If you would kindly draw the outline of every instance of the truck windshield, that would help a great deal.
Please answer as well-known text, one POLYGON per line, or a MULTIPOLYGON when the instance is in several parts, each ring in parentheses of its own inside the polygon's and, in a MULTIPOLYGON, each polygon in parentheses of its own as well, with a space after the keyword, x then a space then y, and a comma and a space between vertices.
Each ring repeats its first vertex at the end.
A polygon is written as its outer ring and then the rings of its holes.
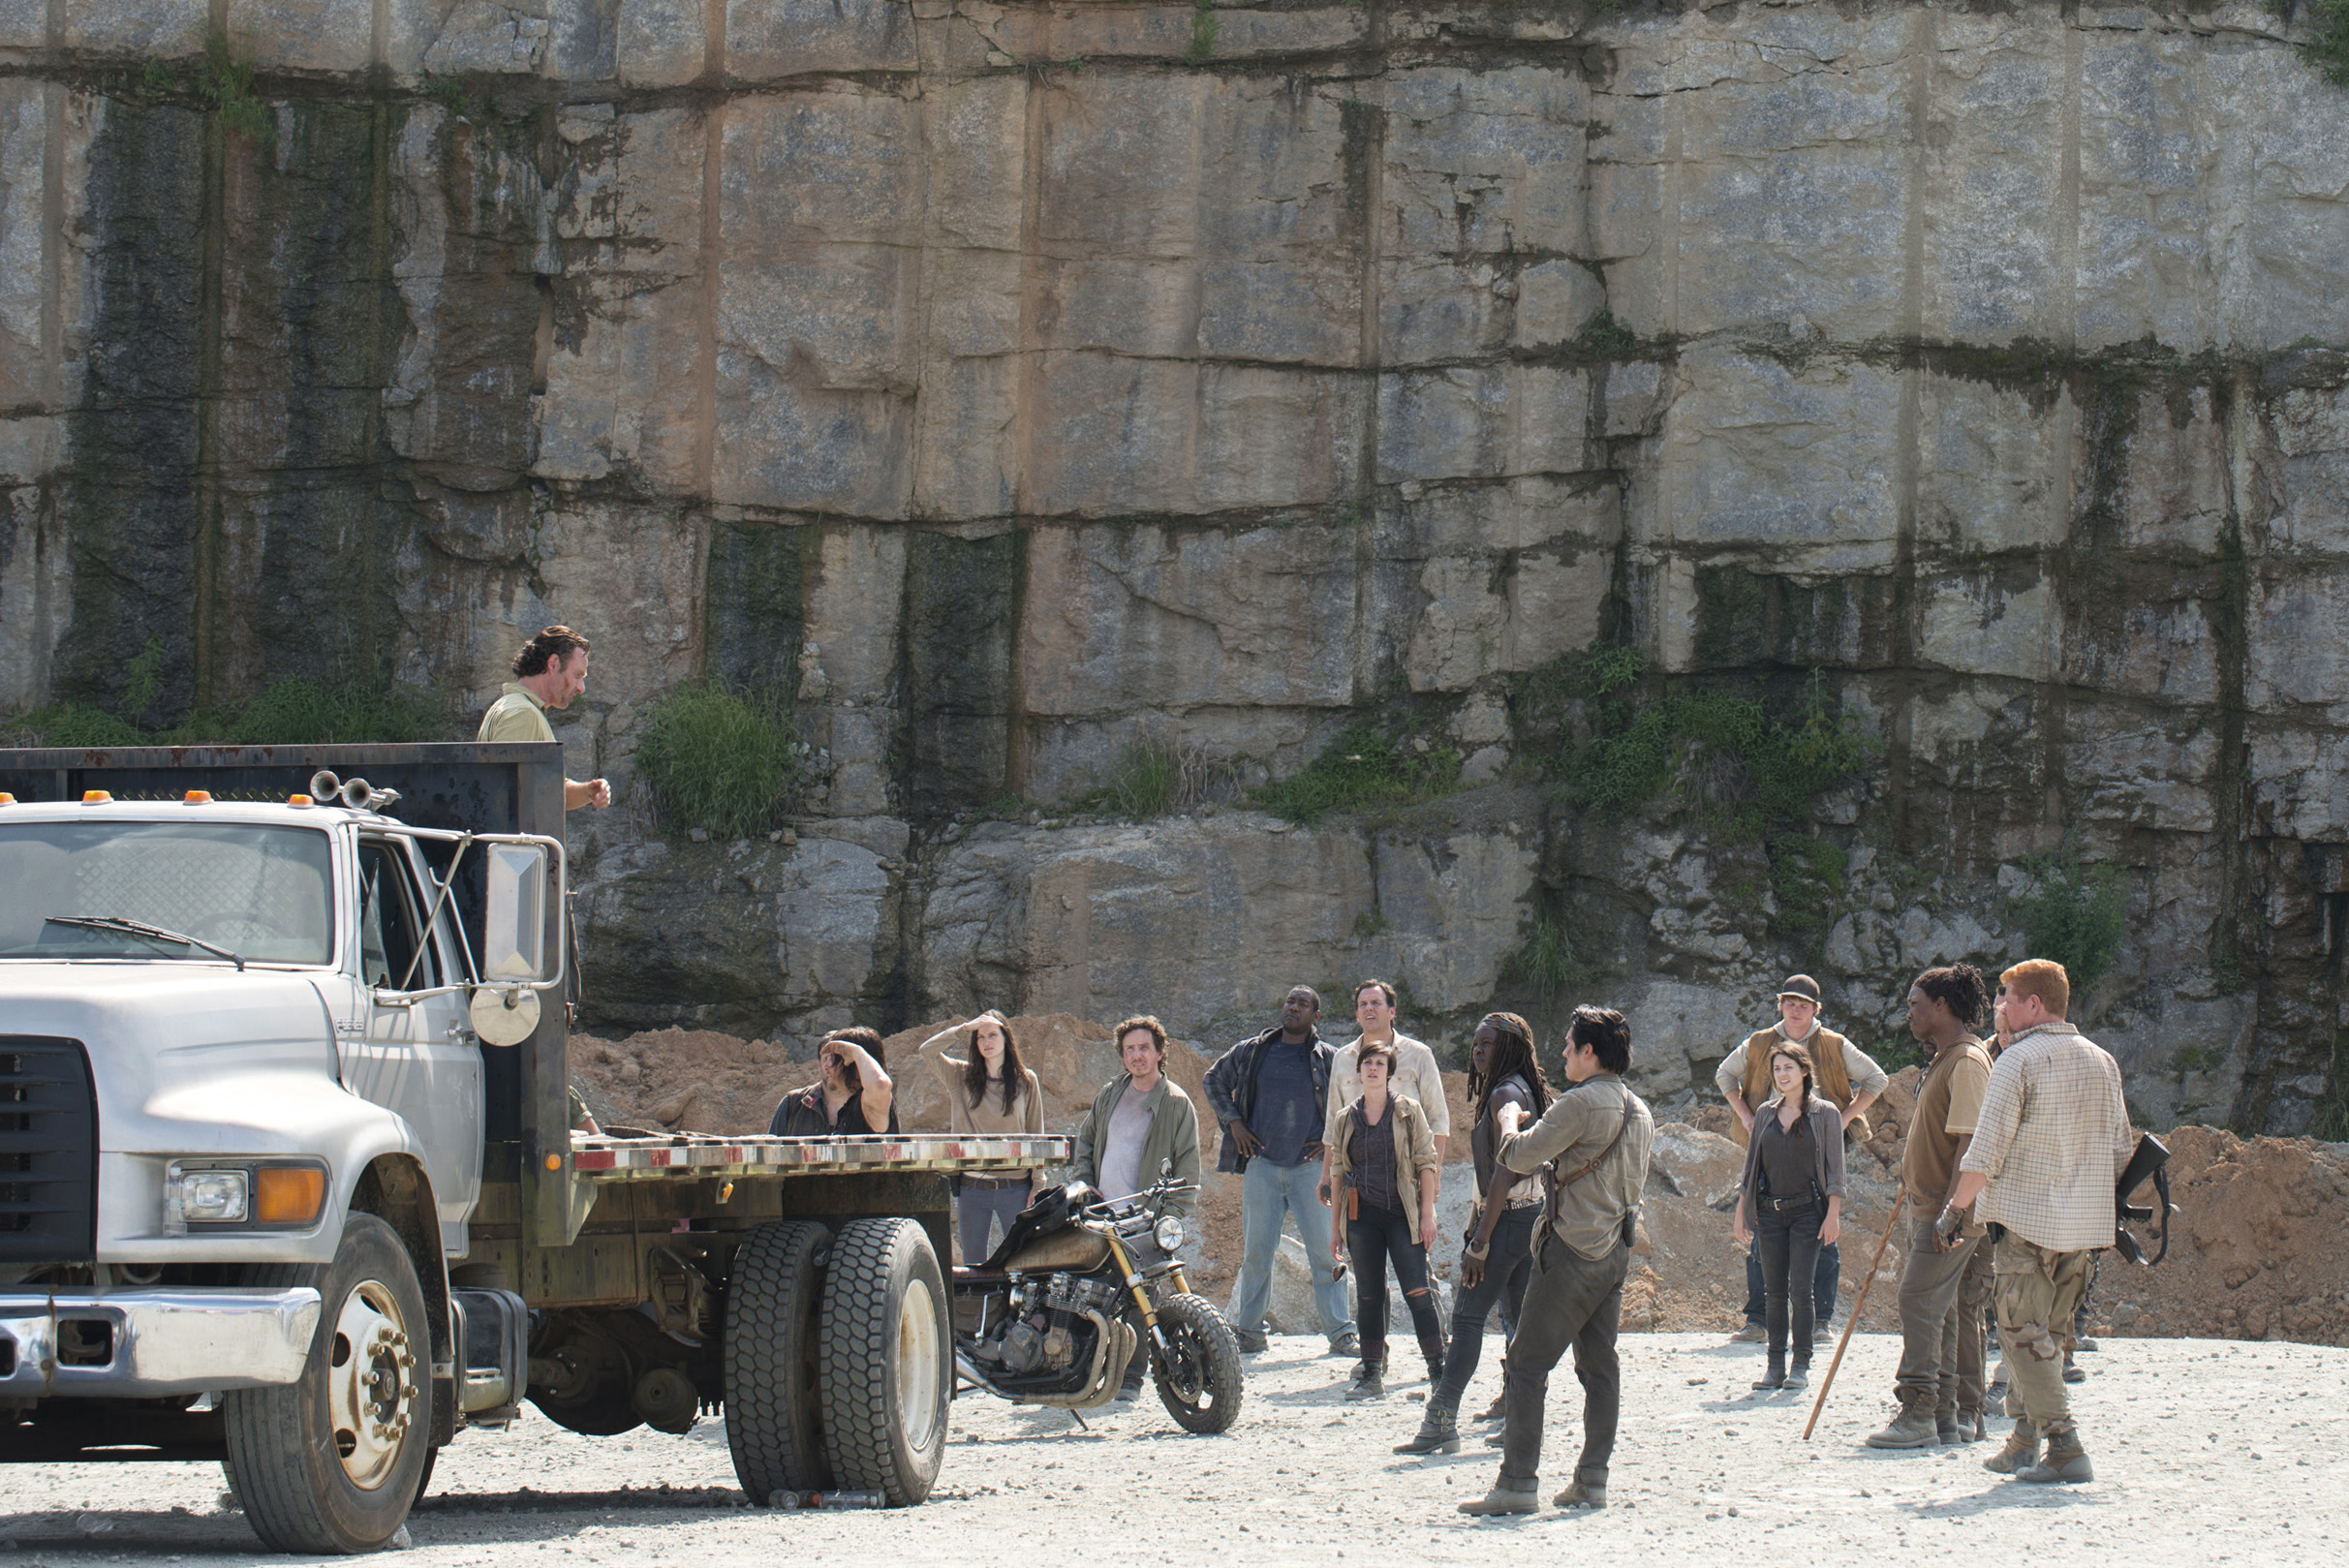
POLYGON ((144 938, 133 933, 47 923, 50 916, 120 916, 200 938, 255 962, 321 965, 332 962, 330 839, 324 831, 252 824, 109 821, 83 823, 44 822, 0 825, 0 957, 55 959, 95 958, 218 962, 214 954, 144 938))

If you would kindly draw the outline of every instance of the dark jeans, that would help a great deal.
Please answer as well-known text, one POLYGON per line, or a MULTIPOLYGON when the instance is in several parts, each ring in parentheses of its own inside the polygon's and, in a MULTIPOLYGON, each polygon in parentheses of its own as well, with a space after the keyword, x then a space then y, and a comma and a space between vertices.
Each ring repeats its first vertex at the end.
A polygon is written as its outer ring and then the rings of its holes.
POLYGON ((1006 1237, 1015 1219, 1030 1201, 1030 1188, 1024 1184, 990 1188, 967 1182, 955 1198, 957 1229, 964 1265, 974 1267, 982 1265, 991 1252, 990 1232, 999 1223, 1006 1237))
POLYGON ((1760 1257, 1766 1291, 1766 1315, 1770 1361, 1776 1367, 1786 1363, 1791 1330, 1794 1364, 1806 1367, 1810 1360, 1814 1316, 1812 1292, 1790 1288, 1790 1282, 1814 1280, 1820 1248, 1819 1230, 1826 1214, 1825 1202, 1814 1202, 1796 1210, 1776 1214, 1757 1201, 1760 1209, 1753 1250, 1760 1257))
MULTIPOLYGON (((1815 1273, 1814 1319, 1820 1323, 1833 1322, 1839 1286, 1839 1252, 1837 1244, 1826 1244, 1820 1247, 1815 1273)), ((1752 1324, 1765 1323, 1765 1284, 1758 1251, 1749 1250, 1746 1257, 1746 1278, 1748 1294, 1745 1307, 1746 1322, 1752 1324)))
POLYGON ((1619 1245, 1604 1261, 1587 1260, 1551 1235, 1538 1246, 1507 1360, 1501 1485, 1510 1490, 1532 1490, 1538 1477, 1548 1374, 1570 1345, 1574 1350, 1576 1374, 1585 1391, 1584 1445, 1576 1469, 1576 1479, 1592 1484, 1605 1483, 1620 1418, 1621 1375, 1616 1347, 1623 1282, 1628 1269, 1629 1249, 1619 1245))
POLYGON ((1429 1288, 1426 1252, 1413 1234, 1413 1218, 1401 1210, 1383 1210, 1363 1203, 1357 1214, 1346 1221, 1347 1249, 1356 1271, 1358 1333, 1363 1360, 1375 1366, 1384 1366, 1388 1321, 1387 1267, 1391 1260, 1423 1348, 1433 1345, 1436 1360, 1441 1356, 1441 1328, 1429 1288))
POLYGON ((1504 1211, 1495 1225, 1481 1280, 1474 1288, 1462 1288, 1455 1297, 1444 1374, 1429 1397, 1429 1412, 1455 1413, 1479 1365, 1486 1321, 1498 1306, 1505 1328, 1519 1318, 1531 1271, 1530 1243, 1543 1212, 1539 1205, 1504 1211))

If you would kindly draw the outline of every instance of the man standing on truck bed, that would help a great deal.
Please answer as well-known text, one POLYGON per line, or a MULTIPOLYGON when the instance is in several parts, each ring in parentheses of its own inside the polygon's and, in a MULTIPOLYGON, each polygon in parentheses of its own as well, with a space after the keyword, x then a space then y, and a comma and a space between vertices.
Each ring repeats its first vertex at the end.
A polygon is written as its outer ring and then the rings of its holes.
MULTIPOLYGON (((515 679, 503 685, 502 695, 485 711, 476 738, 481 742, 552 742, 556 739, 546 717, 546 709, 566 709, 584 690, 590 643, 562 624, 546 627, 523 645, 510 663, 515 679)), ((611 804, 608 784, 602 778, 576 782, 565 779, 565 810, 590 805, 601 810, 611 804)))

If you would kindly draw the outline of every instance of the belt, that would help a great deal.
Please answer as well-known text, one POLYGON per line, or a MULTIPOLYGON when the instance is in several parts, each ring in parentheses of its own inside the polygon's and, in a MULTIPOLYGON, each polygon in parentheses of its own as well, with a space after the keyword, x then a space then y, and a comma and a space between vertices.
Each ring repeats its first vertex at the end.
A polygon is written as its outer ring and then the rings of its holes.
POLYGON ((1763 1197, 1757 1201, 1761 1211, 1779 1214, 1808 1209, 1819 1203, 1818 1199, 1808 1196, 1786 1199, 1763 1197))
POLYGON ((1529 1191, 1522 1186, 1511 1191, 1504 1203, 1504 1210, 1535 1209, 1543 1205, 1546 1200, 1545 1194, 1537 1189, 1529 1191))

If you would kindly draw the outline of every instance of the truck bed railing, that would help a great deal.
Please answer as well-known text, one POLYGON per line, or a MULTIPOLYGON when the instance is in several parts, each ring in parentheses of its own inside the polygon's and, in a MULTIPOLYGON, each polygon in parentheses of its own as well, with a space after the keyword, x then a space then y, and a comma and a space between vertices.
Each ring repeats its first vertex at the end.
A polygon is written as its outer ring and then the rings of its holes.
POLYGON ((869 1135, 838 1138, 730 1137, 691 1133, 662 1138, 629 1139, 573 1132, 573 1167, 579 1179, 590 1183, 803 1174, 833 1174, 870 1170, 965 1172, 1030 1168, 1065 1164, 1073 1156, 1073 1139, 1062 1136, 869 1135))

